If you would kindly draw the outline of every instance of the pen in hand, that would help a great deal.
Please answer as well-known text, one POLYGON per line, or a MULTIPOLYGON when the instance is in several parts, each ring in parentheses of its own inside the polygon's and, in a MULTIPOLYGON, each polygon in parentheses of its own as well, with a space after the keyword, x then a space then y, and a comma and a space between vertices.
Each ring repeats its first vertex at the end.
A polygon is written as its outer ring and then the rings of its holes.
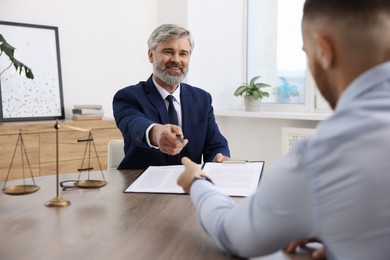
POLYGON ((183 136, 178 134, 176 136, 180 142, 181 143, 183 144, 184 142, 183 136))

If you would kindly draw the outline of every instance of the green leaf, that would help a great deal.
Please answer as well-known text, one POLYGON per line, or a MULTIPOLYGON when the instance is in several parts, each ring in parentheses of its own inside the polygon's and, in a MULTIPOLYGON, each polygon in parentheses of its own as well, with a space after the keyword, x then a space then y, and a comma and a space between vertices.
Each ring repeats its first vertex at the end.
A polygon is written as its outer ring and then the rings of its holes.
POLYGON ((255 83, 260 77, 261 76, 257 76, 253 77, 250 81, 250 84, 248 84, 252 87, 256 86, 255 85, 255 83))
POLYGON ((269 97, 269 93, 267 92, 262 92, 262 95, 266 97, 269 97))
POLYGON ((25 73, 26 77, 30 79, 34 79, 34 76, 31 69, 26 66, 25 69, 25 73))
POLYGON ((24 64, 18 60, 14 58, 10 60, 12 61, 12 63, 14 66, 17 72, 20 74, 24 71, 27 78, 34 79, 34 76, 31 69, 24 64))
POLYGON ((271 87, 270 85, 262 83, 257 83, 256 85, 258 88, 271 87))
POLYGON ((15 48, 6 42, 3 42, 0 46, 1 51, 4 52, 12 61, 12 59, 14 56, 14 52, 15 48))
POLYGON ((261 98, 261 93, 259 91, 255 91, 252 93, 252 97, 255 99, 257 99, 261 98))
MULTIPOLYGON (((20 75, 24 69, 25 75, 25 76, 30 79, 34 79, 34 76, 31 69, 27 66, 15 58, 14 55, 15 48, 6 41, 4 37, 0 34, 0 51, 1 49, 0 56, 3 52, 4 53, 8 56, 11 61, 11 65, 14 65, 15 69, 20 75)), ((6 68, 0 75, 6 70, 9 68, 6 68)))
POLYGON ((241 86, 235 91, 234 95, 237 96, 241 96, 246 90, 247 92, 248 86, 244 85, 243 85, 241 86))

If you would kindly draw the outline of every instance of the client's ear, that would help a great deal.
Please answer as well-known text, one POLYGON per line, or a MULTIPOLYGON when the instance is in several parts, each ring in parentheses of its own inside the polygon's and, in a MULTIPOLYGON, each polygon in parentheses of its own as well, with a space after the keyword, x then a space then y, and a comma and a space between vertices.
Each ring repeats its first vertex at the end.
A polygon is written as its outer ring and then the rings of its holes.
POLYGON ((325 35, 318 34, 316 35, 315 36, 315 40, 317 47, 317 56, 319 61, 324 69, 328 69, 332 67, 334 65, 335 59, 335 51, 332 39, 325 36, 325 35))

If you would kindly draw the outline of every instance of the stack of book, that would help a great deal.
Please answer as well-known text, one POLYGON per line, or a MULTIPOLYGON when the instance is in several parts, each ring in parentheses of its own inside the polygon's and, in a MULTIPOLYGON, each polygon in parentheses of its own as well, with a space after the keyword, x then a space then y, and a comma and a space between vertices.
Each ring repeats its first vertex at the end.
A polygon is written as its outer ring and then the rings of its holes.
POLYGON ((73 115, 72 119, 75 120, 101 120, 105 114, 101 105, 74 105, 74 108, 72 109, 73 115))

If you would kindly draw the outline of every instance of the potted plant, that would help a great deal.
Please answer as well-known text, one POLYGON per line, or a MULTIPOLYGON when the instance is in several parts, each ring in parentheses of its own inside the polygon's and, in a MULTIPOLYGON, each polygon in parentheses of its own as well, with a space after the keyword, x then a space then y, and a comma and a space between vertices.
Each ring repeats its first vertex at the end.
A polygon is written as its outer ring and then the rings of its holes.
POLYGON ((256 76, 251 79, 249 84, 245 83, 242 85, 238 87, 234 93, 235 96, 244 96, 245 106, 246 111, 259 111, 261 107, 262 98, 265 97, 269 97, 269 93, 267 91, 263 91, 262 89, 267 87, 271 87, 270 85, 263 83, 256 83, 256 82, 260 77, 261 76, 256 76))
POLYGON ((290 103, 290 98, 293 97, 299 96, 299 92, 297 86, 289 83, 286 78, 282 77, 279 77, 281 83, 280 84, 280 85, 275 88, 274 87, 273 94, 275 95, 277 99, 277 103, 290 103))
POLYGON ((15 48, 6 41, 4 37, 0 34, 0 58, 3 54, 7 55, 10 60, 10 65, 0 71, 0 76, 13 65, 15 67, 16 71, 20 74, 24 71, 26 77, 30 79, 34 79, 34 76, 30 68, 15 58, 14 55, 15 48))

